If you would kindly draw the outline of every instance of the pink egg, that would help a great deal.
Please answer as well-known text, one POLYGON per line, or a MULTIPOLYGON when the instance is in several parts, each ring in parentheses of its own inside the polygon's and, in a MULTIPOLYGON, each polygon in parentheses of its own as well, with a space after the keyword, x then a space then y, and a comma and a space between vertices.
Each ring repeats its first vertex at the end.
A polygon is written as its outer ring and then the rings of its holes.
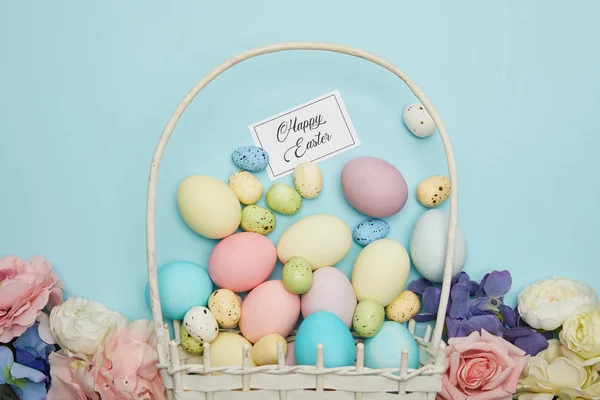
POLYGON ((406 181, 400 172, 391 164, 384 160, 372 157, 358 157, 346 163, 341 174, 341 184, 344 195, 353 207, 365 215, 377 218, 384 218, 398 213, 404 206, 407 200, 408 192, 406 181))
POLYGON ((317 311, 328 311, 334 314, 344 322, 346 326, 351 327, 353 322, 353 316, 357 301, 353 287, 350 281, 342 271, 333 267, 323 267, 313 272, 313 283, 309 291, 302 295, 301 302, 301 309, 303 318, 317 311))
POLYGON ((270 333, 277 333, 286 338, 293 329, 298 319, 300 312, 300 299, 298 295, 292 294, 287 291, 280 280, 269 280, 257 286, 247 295, 242 304, 241 318, 239 323, 239 327, 243 336, 251 342, 254 343, 263 336, 270 333))
POLYGON ((269 239, 262 235, 251 232, 244 232, 231 235, 220 241, 211 252, 208 263, 208 271, 211 279, 218 287, 229 289, 235 292, 243 292, 253 289, 268 278, 276 265, 277 258, 276 249, 269 239))
POLYGON ((294 352, 294 342, 289 342, 287 348, 287 354, 285 360, 285 365, 290 366, 295 366, 296 362, 294 352))

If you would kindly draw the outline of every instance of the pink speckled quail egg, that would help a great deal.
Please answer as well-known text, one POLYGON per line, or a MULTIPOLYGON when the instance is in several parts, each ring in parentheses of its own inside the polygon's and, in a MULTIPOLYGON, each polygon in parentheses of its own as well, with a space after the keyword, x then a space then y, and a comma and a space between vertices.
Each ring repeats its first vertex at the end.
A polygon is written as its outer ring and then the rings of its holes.
POLYGON ((413 103, 404 110, 403 118, 406 126, 415 136, 422 138, 430 136, 434 132, 436 127, 432 118, 423 105, 419 103, 413 103))
POLYGON ((188 311, 184 317, 183 322, 186 329, 191 337, 200 342, 205 343, 210 343, 218 336, 218 325, 215 318, 208 308, 200 306, 195 306, 188 311))

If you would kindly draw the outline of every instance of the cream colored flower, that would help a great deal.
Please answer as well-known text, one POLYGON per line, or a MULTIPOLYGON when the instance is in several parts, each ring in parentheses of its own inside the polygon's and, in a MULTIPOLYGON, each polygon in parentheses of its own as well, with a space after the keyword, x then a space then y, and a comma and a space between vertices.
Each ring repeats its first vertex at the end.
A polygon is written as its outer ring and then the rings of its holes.
POLYGON ((587 306, 580 309, 566 319, 563 324, 563 328, 559 335, 561 343, 568 349, 586 361, 600 356, 600 311, 597 307, 587 306))
POLYGON ((518 300, 518 306, 519 312, 523 320, 532 327, 536 329, 541 329, 549 331, 554 330, 561 326, 568 316, 572 314, 583 305, 591 305, 596 306, 598 303, 598 297, 594 290, 587 284, 582 282, 557 277, 553 277, 535 283, 525 288, 519 293, 518 300))
POLYGON ((600 369, 600 364, 584 366, 581 362, 579 357, 565 349, 558 340, 553 339, 549 341, 549 347, 534 357, 530 357, 519 380, 517 395, 519 400, 551 400, 555 397, 566 400, 583 399, 594 399, 600 397, 600 381, 598 373, 600 369))

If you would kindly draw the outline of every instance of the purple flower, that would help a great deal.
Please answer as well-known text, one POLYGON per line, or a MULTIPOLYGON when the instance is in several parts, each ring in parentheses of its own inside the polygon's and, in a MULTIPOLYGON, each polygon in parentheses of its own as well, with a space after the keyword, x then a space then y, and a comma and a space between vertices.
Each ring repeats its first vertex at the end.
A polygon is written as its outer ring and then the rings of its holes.
POLYGON ((503 323, 509 328, 504 331, 503 337, 508 341, 523 350, 529 355, 534 356, 549 347, 548 339, 552 338, 552 332, 548 332, 543 333, 536 331, 529 326, 521 319, 517 309, 513 309, 503 304, 500 308, 500 312, 503 323), (548 338, 548 333, 551 335, 548 338))
POLYGON ((40 323, 38 321, 30 327, 17 339, 14 342, 16 357, 16 362, 41 372, 45 375, 44 384, 48 390, 51 384, 50 371, 50 367, 48 359, 50 353, 56 349, 55 345, 44 342, 39 335, 40 323))
MULTIPOLYGON (((46 388, 44 382, 46 376, 42 372, 19 363, 15 362, 13 354, 10 348, 4 346, 0 346, 0 387, 8 385, 19 399, 36 400, 46 400, 46 388)), ((0 394, 4 391, 10 395, 9 389, 1 389, 0 394)))

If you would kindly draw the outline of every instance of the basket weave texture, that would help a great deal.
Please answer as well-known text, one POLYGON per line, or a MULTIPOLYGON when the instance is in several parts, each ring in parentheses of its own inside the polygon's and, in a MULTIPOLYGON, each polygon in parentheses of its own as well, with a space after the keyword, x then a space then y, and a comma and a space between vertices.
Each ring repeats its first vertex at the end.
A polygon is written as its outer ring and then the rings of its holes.
MULTIPOLYGON (((434 399, 441 388, 441 378, 445 368, 444 353, 445 346, 442 340, 442 335, 450 288, 458 214, 458 186, 455 160, 452 148, 444 126, 432 104, 417 85, 401 70, 389 62, 371 53, 343 45, 318 42, 289 42, 267 45, 241 53, 222 63, 207 74, 189 91, 175 110, 163 131, 156 147, 150 170, 147 199, 146 227, 147 245, 147 260, 151 307, 156 337, 160 371, 169 399, 227 400, 314 399, 343 400, 434 399), (219 75, 236 64, 259 55, 289 50, 317 50, 341 53, 361 58, 382 66, 403 80, 432 117, 445 150, 451 187, 449 224, 444 276, 435 328, 427 327, 423 337, 415 336, 415 321, 411 320, 408 325, 409 330, 417 340, 421 368, 415 370, 407 368, 408 352, 404 350, 398 368, 386 369, 371 369, 364 367, 364 347, 360 338, 355 338, 357 354, 355 365, 350 367, 325 368, 323 364, 323 346, 317 345, 317 363, 313 366, 285 366, 283 347, 279 344, 277 365, 251 367, 249 346, 243 349, 243 366, 212 368, 210 364, 210 344, 205 344, 204 357, 194 356, 182 350, 179 341, 180 321, 173 321, 175 338, 171 338, 163 320, 158 289, 156 261, 156 201, 157 181, 160 163, 169 139, 182 114, 198 93, 219 75)), ((293 342, 295 332, 286 339, 293 342)))

